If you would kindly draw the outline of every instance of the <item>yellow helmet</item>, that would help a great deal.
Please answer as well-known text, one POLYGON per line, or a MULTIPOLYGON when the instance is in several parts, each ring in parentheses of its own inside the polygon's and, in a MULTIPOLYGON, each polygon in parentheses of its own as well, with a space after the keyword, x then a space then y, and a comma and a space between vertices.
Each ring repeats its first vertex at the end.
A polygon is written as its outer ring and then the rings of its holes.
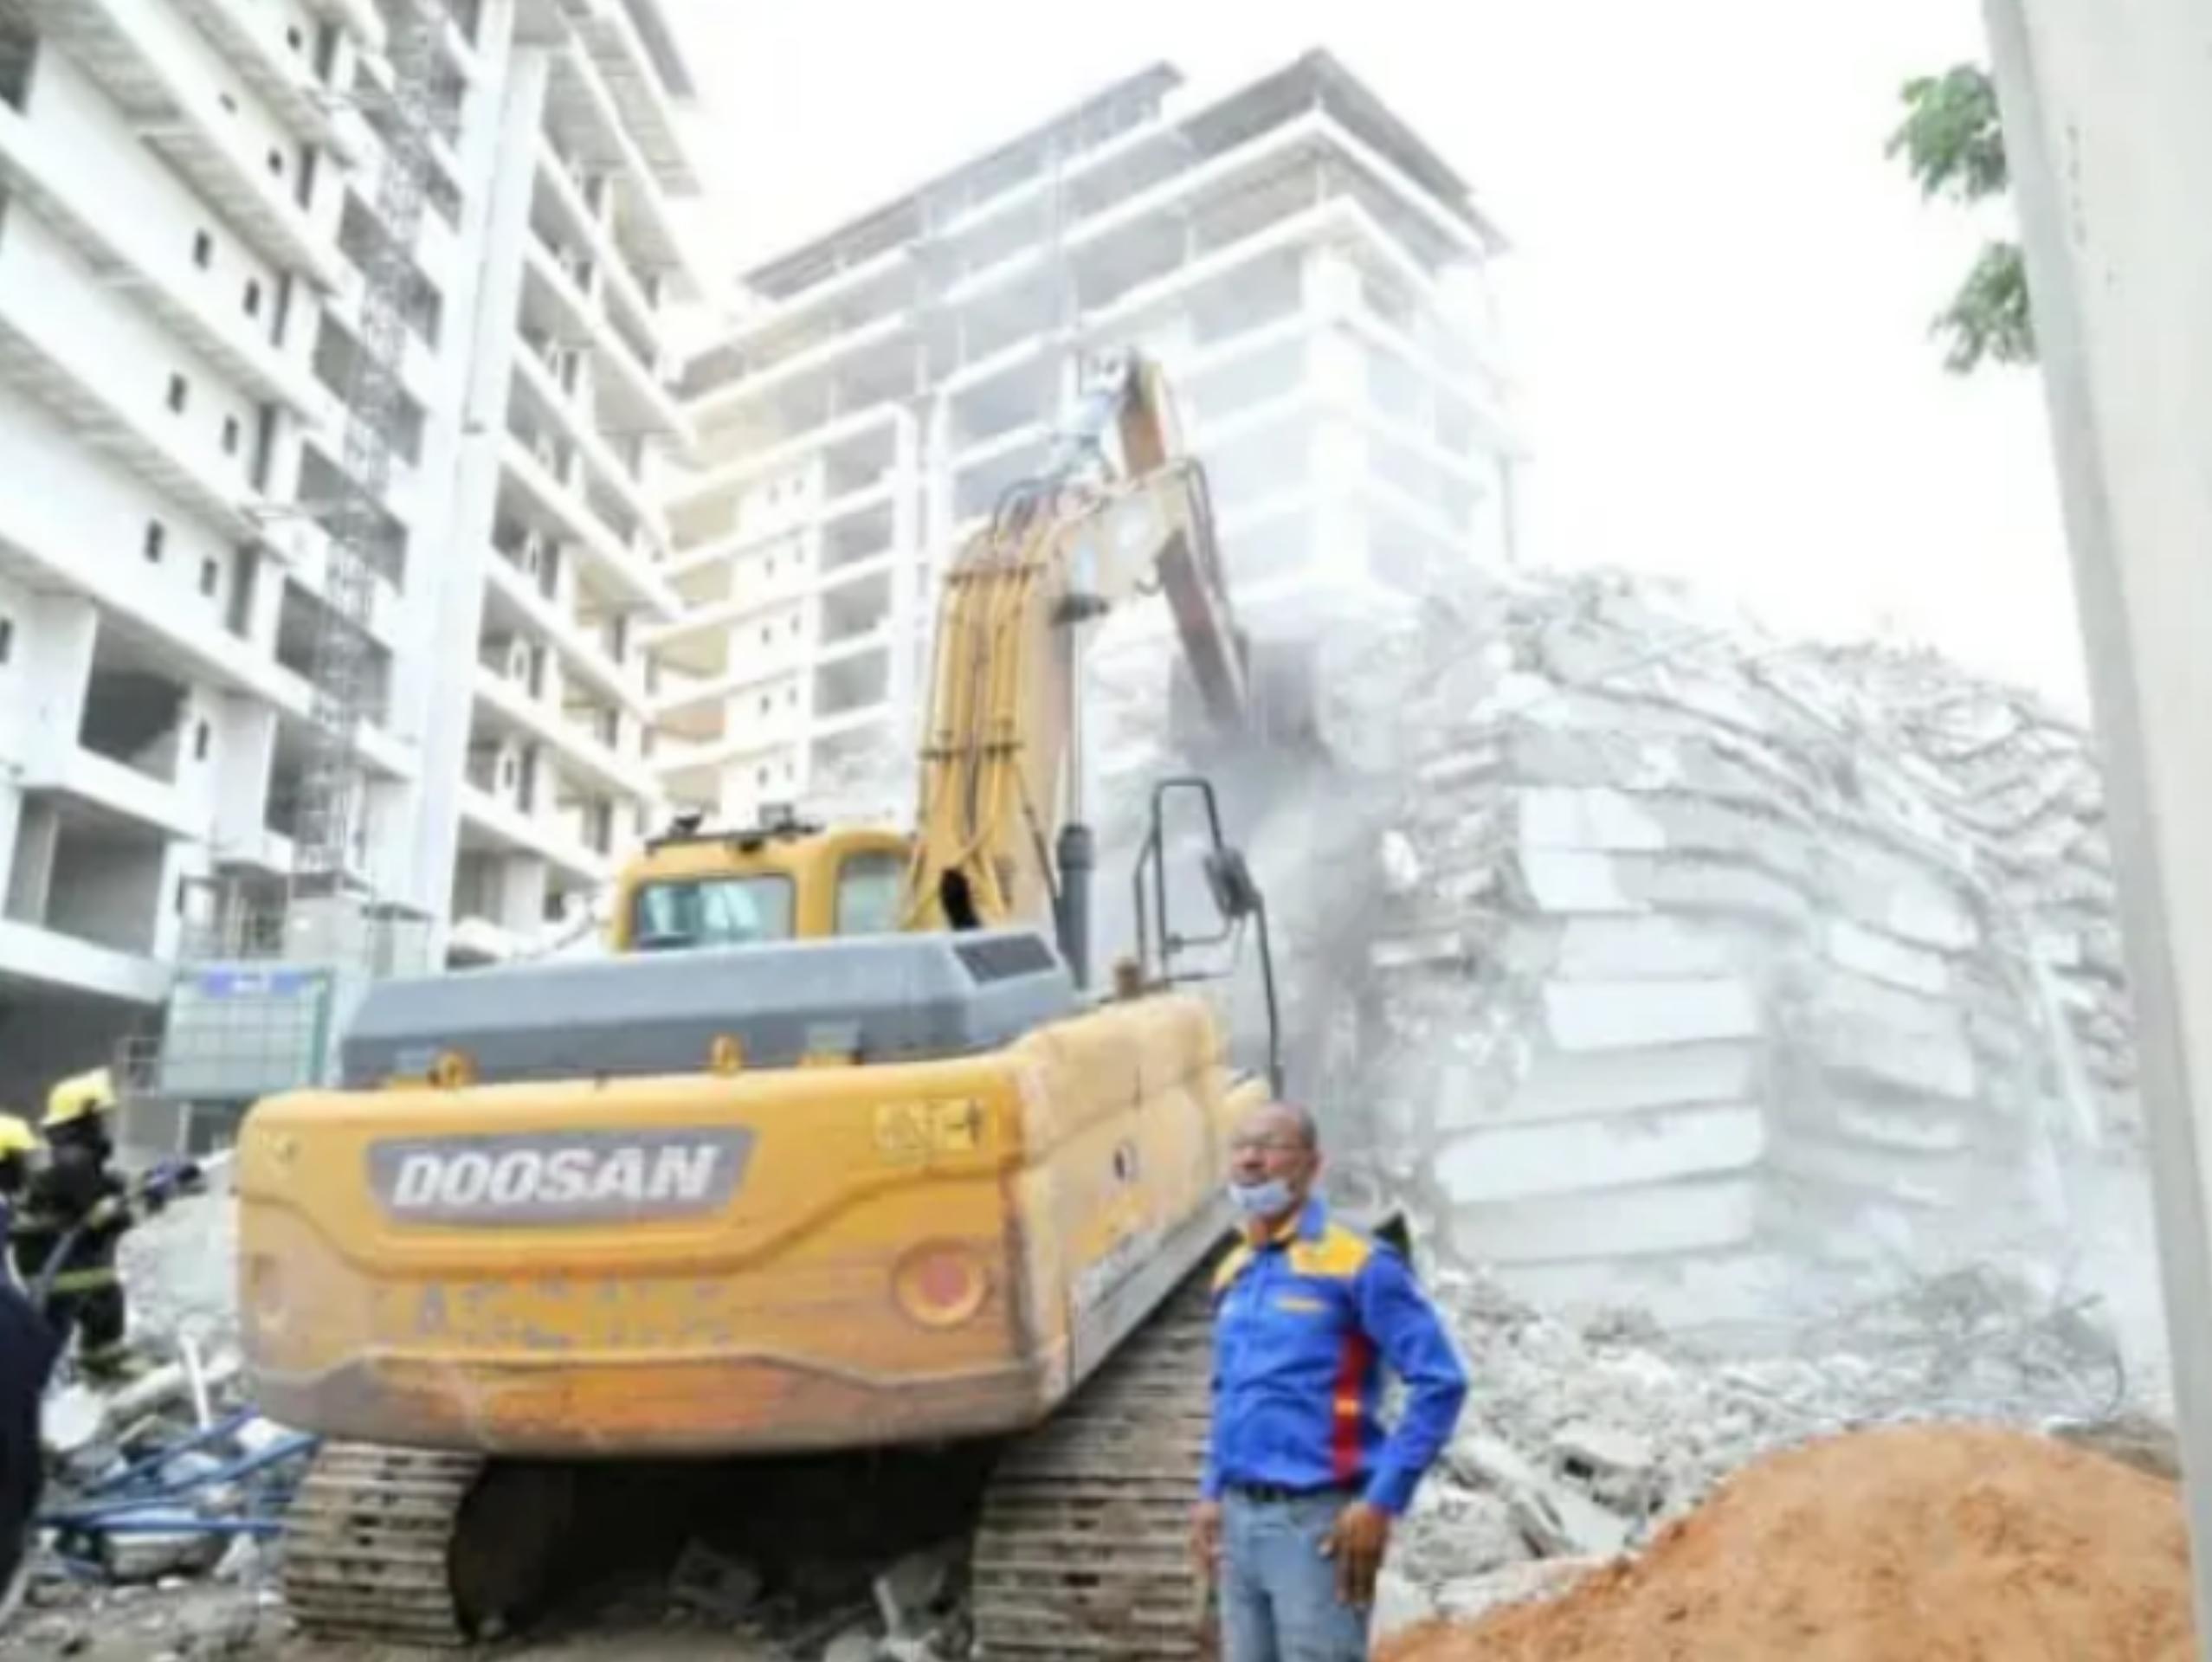
POLYGON ((28 1120, 11 1113, 0 1112, 0 1161, 11 1156, 35 1154, 41 1140, 28 1120))
POLYGON ((56 1084, 50 1091, 42 1127, 48 1131, 74 1124, 113 1107, 115 1097, 110 1072, 103 1067, 68 1078, 56 1084))

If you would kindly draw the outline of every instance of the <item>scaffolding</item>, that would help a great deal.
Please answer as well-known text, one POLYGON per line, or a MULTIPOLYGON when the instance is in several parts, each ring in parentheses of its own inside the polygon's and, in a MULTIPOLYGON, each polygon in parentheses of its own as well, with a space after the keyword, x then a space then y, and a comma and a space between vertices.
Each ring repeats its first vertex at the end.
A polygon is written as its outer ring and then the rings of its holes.
POLYGON ((379 128, 384 152, 372 207, 377 235, 364 267, 358 337, 348 377, 340 489, 319 516, 330 539, 324 595, 307 671, 313 699, 310 751, 303 770, 293 848, 293 896, 320 899, 357 887, 355 828, 364 796, 359 731, 374 702, 370 628, 378 569, 397 569, 397 530, 387 509, 394 439, 406 412, 402 381, 410 309, 418 284, 415 263, 431 162, 429 137, 442 25, 424 0, 382 0, 392 87, 379 128))

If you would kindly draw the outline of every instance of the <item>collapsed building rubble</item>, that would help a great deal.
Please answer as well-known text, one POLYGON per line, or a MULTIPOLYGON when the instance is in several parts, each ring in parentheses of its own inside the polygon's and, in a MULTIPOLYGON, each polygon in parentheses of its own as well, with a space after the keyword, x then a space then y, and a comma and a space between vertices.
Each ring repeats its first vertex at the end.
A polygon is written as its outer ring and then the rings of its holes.
MULTIPOLYGON (((1436 1288, 1480 1388, 1443 1469, 1423 1493, 1396 1565, 1413 1607, 1461 1618, 1520 1596, 1546 1579, 1640 1547, 1706 1500, 1728 1475, 1773 1451, 1858 1427, 1944 1418, 2066 1431, 2094 1444, 2089 1427, 2131 1427, 2123 1407, 2133 1389, 2115 1334, 2096 1310, 2050 1296, 2024 1277, 1983 1270, 1937 1275, 1890 1296, 1831 1308, 1809 1304, 1795 1325, 1770 1328, 1755 1354, 1721 1354, 1666 1333, 1641 1311, 1596 1311, 1573 1321, 1540 1311, 1488 1277, 1444 1272, 1436 1288)), ((2123 1435, 2155 1436, 2138 1422, 2123 1435)))
MULTIPOLYGON (((1893 1297, 1805 1311, 1796 1326, 1769 1330, 1757 1356, 1719 1356, 1669 1334, 1640 1311, 1596 1311, 1570 1320, 1541 1311, 1487 1276, 1443 1270, 1432 1279, 1480 1387, 1459 1438, 1424 1490, 1396 1549, 1379 1620, 1395 1631, 1434 1617, 1465 1620, 1647 1546, 1736 1471, 1771 1452, 1854 1428, 1936 1417, 2058 1428, 2095 1446, 2105 1435, 2134 1449, 2156 1441, 2157 1429, 2115 1414, 2130 1388, 2112 1336, 2094 1312, 1996 1270, 1932 1276, 1893 1297)), ((799 1585, 697 1540, 674 1558, 658 1585, 624 1587, 587 1619, 596 1632, 723 1632, 777 1656, 858 1662, 948 1662, 966 1653, 958 1553, 945 1548, 880 1564, 825 1565, 799 1585)), ((274 1645, 285 1629, 273 1596, 275 1564, 268 1545, 236 1549, 223 1562, 203 1538, 155 1530, 153 1543, 171 1556, 145 1568, 171 1578, 209 1571, 233 1579, 174 1594, 178 1620, 204 1633, 227 1620, 274 1645)), ((37 1646, 131 1593, 100 1571, 97 1588, 49 1601, 0 1642, 0 1656, 55 1654, 37 1646)), ((189 1433, 198 1417, 172 1382, 160 1388, 172 1436, 189 1433)), ((230 1519, 264 1517, 274 1498, 223 1496, 230 1519)), ((142 1593, 123 1607, 149 1627, 164 1605, 142 1593)))
MULTIPOLYGON (((1400 1543, 1384 1620, 1470 1616, 1648 1543, 1730 1473, 1771 1450, 1855 1427, 1936 1415, 2106 1427, 2121 1403, 2155 1396, 2156 1369, 2128 1367, 2052 1242, 2083 1234, 2082 1175, 2132 1146, 2132 1073, 2094 767, 2083 735, 2032 700, 1982 685, 1925 654, 1780 645, 1650 583, 1583 577, 1536 579, 1396 629, 1334 643, 1325 660, 1327 767, 1241 828, 1280 931, 1295 1075, 1328 1118, 1338 1185, 1374 1185, 1413 1211, 1422 1254, 1483 1382, 1466 1432, 1400 1543)), ((702 1544, 648 1601, 803 1654, 922 1659, 960 1653, 960 1616, 940 1562, 870 1569, 857 1596, 795 1604, 702 1544)), ((230 1209, 219 1196, 142 1234, 129 1263, 146 1326, 218 1344, 231 1325, 230 1209)), ((1104 712, 1115 777, 1171 770, 1156 696, 1104 712)), ((1104 789, 1096 801, 1106 848, 1131 854, 1144 793, 1104 789)), ((1110 904, 1127 871, 1111 851, 1101 864, 1110 904)))
MULTIPOLYGON (((1452 1263, 1493 1265, 1546 1303, 1604 1293, 1680 1316, 1756 1317, 1802 1298, 1809 1275, 1834 1292, 1942 1260, 2045 1256, 2081 1239, 2102 1172, 2127 1166, 2135 1126, 2119 942, 2093 762, 2086 733, 2030 697, 1971 678, 1927 653, 1782 643, 1664 584, 1609 575, 1532 577, 1332 649, 1325 730, 1333 764, 1297 812, 1274 804, 1252 852, 1275 912, 1301 1088, 1323 1109, 1339 1150, 1411 1209, 1430 1248, 1452 1263)), ((1178 766, 1155 715, 1132 691, 1102 723, 1117 778, 1178 766)), ((1125 661, 1108 686, 1145 686, 1125 661)))
POLYGON ((1384 1650, 1393 1662, 1763 1662, 1787 1654, 1823 1662, 1872 1657, 1938 1657, 1975 1662, 2088 1656, 2112 1662, 2178 1662, 2195 1654, 2187 1537, 2175 1485, 2049 1440, 1987 1427, 1923 1424, 1828 1440, 1760 1462, 1738 1476, 1706 1507, 1667 1530, 1640 1559, 1614 1562, 1470 1623, 1415 1631, 1384 1650))

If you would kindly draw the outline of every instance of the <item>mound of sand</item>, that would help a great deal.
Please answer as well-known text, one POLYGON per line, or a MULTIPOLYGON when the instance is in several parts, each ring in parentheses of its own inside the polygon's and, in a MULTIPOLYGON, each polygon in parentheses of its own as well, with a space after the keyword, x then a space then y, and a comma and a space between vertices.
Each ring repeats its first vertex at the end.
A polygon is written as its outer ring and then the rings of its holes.
POLYGON ((1891 1428, 1828 1439, 1770 1458, 1742 1472, 1702 1507, 1666 1530, 1641 1556, 1596 1571, 1555 1601, 1502 1609, 1467 1627, 1418 1629, 1381 1650, 1383 1662, 2195 1662, 2187 1539, 2177 1487, 2102 1456, 2032 1434, 1977 1427, 1935 1425, 1891 1428))

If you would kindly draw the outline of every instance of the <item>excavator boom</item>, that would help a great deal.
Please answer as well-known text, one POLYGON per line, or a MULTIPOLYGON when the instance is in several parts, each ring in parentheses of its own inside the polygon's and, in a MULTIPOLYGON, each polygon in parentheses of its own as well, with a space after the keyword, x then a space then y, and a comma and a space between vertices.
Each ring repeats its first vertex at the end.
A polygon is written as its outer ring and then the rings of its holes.
POLYGON ((939 917, 960 928, 1042 918, 1083 868, 1081 646, 1087 626, 1135 598, 1163 595, 1206 717, 1224 741, 1266 744, 1273 732, 1306 727, 1257 707, 1247 643, 1230 601, 1203 465, 1181 452, 1167 388, 1157 366, 1133 352, 1106 358, 1038 473, 1011 489, 985 525, 967 540, 948 571, 935 645, 913 860, 905 909, 909 923, 939 917))

